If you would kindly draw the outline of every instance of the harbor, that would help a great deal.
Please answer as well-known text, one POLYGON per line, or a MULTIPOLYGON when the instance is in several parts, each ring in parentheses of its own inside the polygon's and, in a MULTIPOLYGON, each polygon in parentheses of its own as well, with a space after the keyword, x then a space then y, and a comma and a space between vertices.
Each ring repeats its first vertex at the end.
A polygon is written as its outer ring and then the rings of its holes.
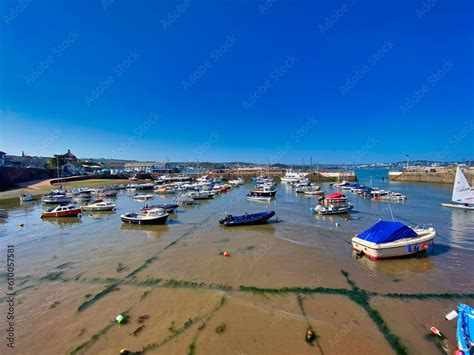
MULTIPOLYGON (((429 326, 436 325, 452 344, 456 343, 455 326, 440 319, 460 302, 472 303, 474 296, 472 277, 474 242, 469 236, 474 227, 474 215, 468 212, 443 208, 440 204, 450 200, 450 186, 393 182, 386 180, 387 170, 356 171, 359 182, 321 183, 317 186, 306 178, 308 174, 288 174, 278 180, 268 177, 251 180, 219 180, 219 192, 190 204, 172 205, 180 194, 195 196, 186 191, 166 192, 167 182, 162 178, 153 184, 146 181, 108 182, 118 192, 107 199, 114 206, 105 211, 83 210, 80 217, 39 218, 45 206, 36 196, 32 201, 4 200, 0 203, 7 213, 0 226, 2 248, 14 242, 19 267, 16 273, 19 350, 48 348, 52 353, 115 353, 122 349, 155 353, 187 353, 192 347, 203 353, 235 347, 243 352, 292 350, 302 354, 314 352, 300 336, 309 326, 317 335, 315 346, 323 352, 367 351, 409 353, 415 350, 428 353, 440 351, 442 344, 429 336, 429 326), (375 261, 361 255, 350 245, 354 234, 361 233, 380 220, 399 221, 408 226, 436 229, 436 243, 419 257, 375 261), (311 212, 323 195, 297 192, 302 181, 309 190, 324 192, 331 204, 346 195, 352 207, 350 213, 324 215, 311 212), (171 206, 164 224, 126 223, 123 219, 127 212, 141 210, 145 204, 151 208, 171 206), (408 198, 399 200, 357 196, 357 189, 370 182, 381 191, 394 191, 408 198), (228 228, 224 219, 233 214, 268 219, 265 224, 228 228), (269 201, 257 202, 245 197, 265 190, 267 185, 269 201), (117 314, 125 314, 129 321, 121 325, 110 323, 117 314), (44 340, 54 326, 55 342, 44 340), (151 199, 137 200, 132 197, 138 195, 151 195, 151 199), (46 326, 38 330, 35 324, 40 321, 46 326), (257 337, 259 342, 241 342, 257 337)), ((81 196, 91 191, 102 191, 100 180, 63 182, 62 188, 81 196), (86 189, 87 182, 98 187, 86 189)), ((191 187, 217 185, 209 175, 187 183, 191 187)))

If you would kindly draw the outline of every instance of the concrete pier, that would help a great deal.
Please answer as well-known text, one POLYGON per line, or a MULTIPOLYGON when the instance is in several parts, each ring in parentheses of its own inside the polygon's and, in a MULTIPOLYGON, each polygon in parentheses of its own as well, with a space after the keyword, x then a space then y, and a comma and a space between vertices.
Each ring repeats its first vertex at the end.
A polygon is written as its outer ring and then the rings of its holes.
MULTIPOLYGON (((456 167, 427 167, 423 168, 418 167, 414 168, 411 168, 407 171, 394 172, 390 172, 388 177, 390 181, 418 182, 425 183, 453 184, 455 177, 456 167)), ((474 178, 474 167, 464 167, 464 173, 468 181, 472 185, 474 178)))

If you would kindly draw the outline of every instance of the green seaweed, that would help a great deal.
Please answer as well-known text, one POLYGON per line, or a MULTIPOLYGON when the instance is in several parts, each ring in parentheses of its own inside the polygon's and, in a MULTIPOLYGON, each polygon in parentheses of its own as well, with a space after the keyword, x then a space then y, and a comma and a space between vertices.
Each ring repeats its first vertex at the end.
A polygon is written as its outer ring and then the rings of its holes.
POLYGON ((119 285, 123 284, 128 279, 134 277, 137 273, 141 271, 147 267, 159 258, 155 256, 148 259, 141 265, 127 275, 126 275, 124 279, 115 281, 106 286, 106 288, 89 299, 85 301, 78 307, 78 311, 80 312, 86 309, 96 302, 100 299, 104 297, 111 292, 117 290, 119 285))
POLYGON ((110 330, 113 325, 113 323, 109 323, 106 327, 102 328, 99 332, 96 333, 87 341, 78 346, 68 354, 73 355, 85 352, 88 349, 103 335, 104 335, 110 330))
POLYGON ((369 316, 376 325, 385 338, 388 342, 394 351, 398 354, 407 354, 407 349, 401 342, 400 338, 392 333, 381 316, 379 312, 370 306, 369 302, 371 294, 366 291, 361 289, 357 287, 356 283, 350 278, 348 272, 341 270, 341 274, 345 277, 348 283, 351 287, 353 289, 353 293, 349 296, 353 301, 361 306, 367 312, 369 316))

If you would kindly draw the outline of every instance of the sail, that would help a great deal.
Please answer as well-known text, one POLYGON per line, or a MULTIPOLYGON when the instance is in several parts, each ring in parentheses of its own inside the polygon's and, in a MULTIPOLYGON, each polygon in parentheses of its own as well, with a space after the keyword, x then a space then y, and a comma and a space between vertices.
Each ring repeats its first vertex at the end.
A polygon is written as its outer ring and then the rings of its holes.
POLYGON ((474 190, 470 186, 467 180, 460 167, 457 167, 457 169, 453 188, 452 201, 460 203, 474 203, 474 190))

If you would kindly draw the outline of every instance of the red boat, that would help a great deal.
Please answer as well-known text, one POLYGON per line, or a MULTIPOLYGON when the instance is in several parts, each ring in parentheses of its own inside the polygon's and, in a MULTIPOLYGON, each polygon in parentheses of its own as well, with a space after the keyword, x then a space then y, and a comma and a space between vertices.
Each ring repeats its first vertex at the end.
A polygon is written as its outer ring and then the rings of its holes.
POLYGON ((42 212, 41 218, 54 217, 77 217, 81 212, 81 208, 75 205, 60 205, 42 212))

